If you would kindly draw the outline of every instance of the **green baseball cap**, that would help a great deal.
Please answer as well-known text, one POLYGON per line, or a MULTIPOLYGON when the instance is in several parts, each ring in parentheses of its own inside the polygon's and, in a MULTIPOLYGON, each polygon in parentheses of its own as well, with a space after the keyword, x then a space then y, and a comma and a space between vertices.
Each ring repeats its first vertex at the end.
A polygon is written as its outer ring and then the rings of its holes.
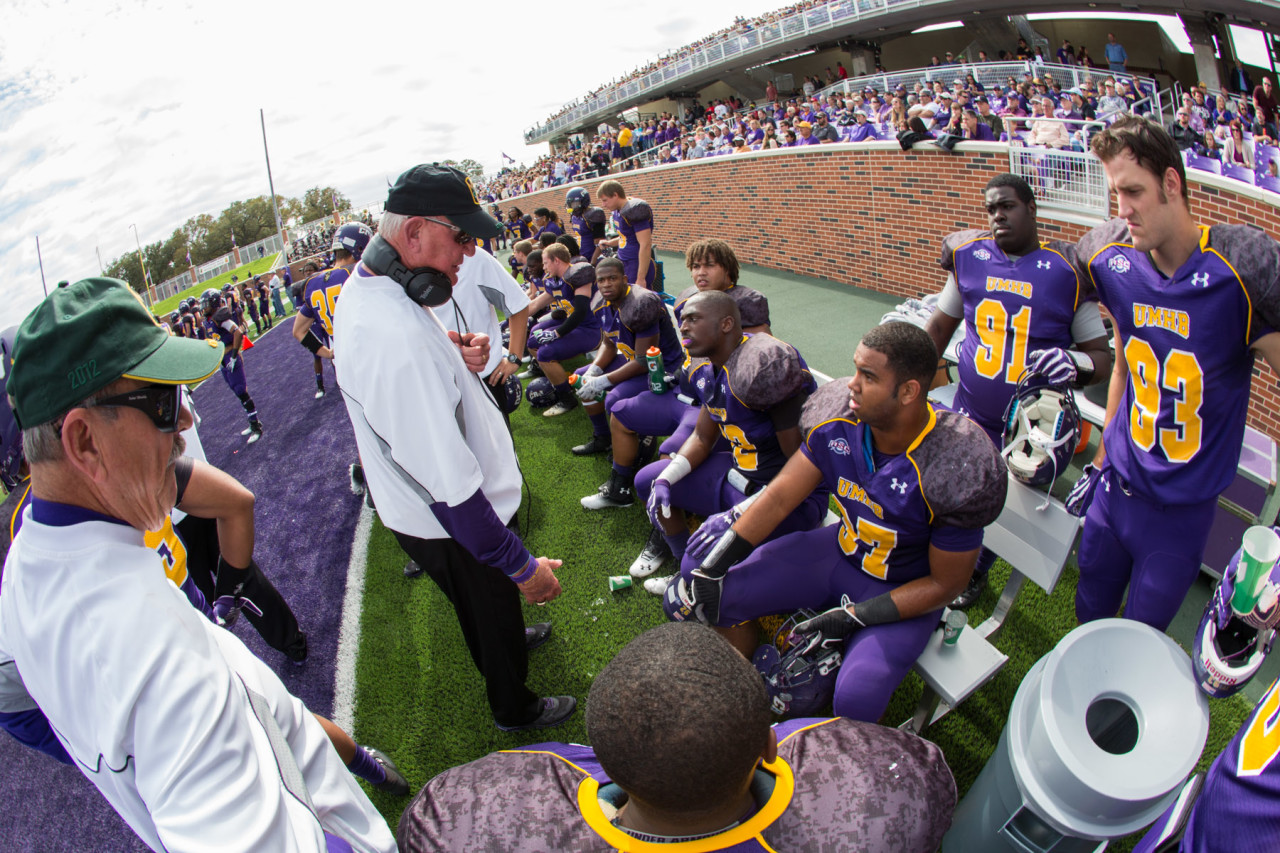
POLYGON ((114 381, 126 378, 161 384, 178 384, 203 380, 218 368, 224 349, 218 341, 173 337, 163 329, 135 292, 121 280, 94 277, 78 281, 47 296, 20 324, 14 345, 12 370, 6 390, 12 399, 14 415, 21 427, 28 428, 54 420, 114 381))

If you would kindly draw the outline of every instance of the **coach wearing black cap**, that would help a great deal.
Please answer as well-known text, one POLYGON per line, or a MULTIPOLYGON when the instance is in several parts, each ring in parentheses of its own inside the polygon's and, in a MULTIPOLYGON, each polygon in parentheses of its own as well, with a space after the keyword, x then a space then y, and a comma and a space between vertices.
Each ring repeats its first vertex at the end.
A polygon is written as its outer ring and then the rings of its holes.
POLYGON ((430 308, 447 303, 464 257, 474 254, 476 237, 495 237, 503 227, 481 208, 469 179, 454 167, 425 163, 402 174, 390 189, 379 229, 344 288, 333 320, 336 376, 351 418, 367 480, 380 517, 409 556, 430 575, 453 604, 471 656, 485 679, 489 703, 498 728, 508 731, 555 726, 573 714, 577 702, 570 696, 540 698, 526 686, 527 651, 550 637, 549 622, 525 630, 518 591, 531 603, 546 604, 561 593, 553 571, 561 561, 532 556, 512 527, 521 497, 521 477, 511 438, 496 402, 458 350, 466 345, 484 347, 483 334, 467 340, 445 329, 430 308))

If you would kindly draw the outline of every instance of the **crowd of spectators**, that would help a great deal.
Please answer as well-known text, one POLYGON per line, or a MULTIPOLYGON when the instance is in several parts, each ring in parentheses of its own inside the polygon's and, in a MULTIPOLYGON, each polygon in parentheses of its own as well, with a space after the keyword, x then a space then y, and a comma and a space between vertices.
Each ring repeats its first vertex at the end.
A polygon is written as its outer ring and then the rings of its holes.
MULTIPOLYGON (((682 118, 667 113, 635 122, 620 121, 618 129, 602 124, 594 136, 573 136, 565 149, 543 156, 530 166, 504 169, 485 181, 484 194, 492 202, 632 167, 639 158, 646 165, 674 163, 691 159, 807 145, 894 139, 914 131, 916 140, 942 138, 982 141, 1016 141, 1032 146, 1085 151, 1089 131, 1128 113, 1144 114, 1151 111, 1150 92, 1139 88, 1131 77, 1101 72, 1097 80, 1086 74, 1078 87, 1056 79, 1051 72, 1030 66, 1021 76, 1012 75, 1002 84, 983 85, 968 68, 953 75, 930 70, 915 82, 886 92, 869 85, 859 92, 821 94, 821 79, 806 77, 802 90, 792 99, 780 99, 771 82, 765 103, 745 103, 731 96, 704 106, 695 102, 682 118)), ((840 64, 827 72, 834 83, 848 74, 840 64)), ((949 53, 941 66, 959 65, 949 53)))
MULTIPOLYGON (((1249 173, 1257 172, 1257 178, 1280 179, 1280 154, 1277 150, 1277 106, 1271 78, 1264 78, 1248 99, 1211 92, 1202 84, 1185 93, 1169 128, 1172 138, 1187 159, 1188 165, 1249 181, 1249 173)), ((1271 181, 1261 181, 1262 185, 1274 189, 1279 187, 1271 181)))
POLYGON ((825 5, 830 0, 805 0, 753 18, 736 17, 732 25, 671 51, 629 73, 601 85, 583 96, 565 104, 563 108, 547 121, 552 121, 570 110, 610 89, 627 83, 679 62, 705 47, 729 36, 742 35, 795 14, 817 6, 825 5))

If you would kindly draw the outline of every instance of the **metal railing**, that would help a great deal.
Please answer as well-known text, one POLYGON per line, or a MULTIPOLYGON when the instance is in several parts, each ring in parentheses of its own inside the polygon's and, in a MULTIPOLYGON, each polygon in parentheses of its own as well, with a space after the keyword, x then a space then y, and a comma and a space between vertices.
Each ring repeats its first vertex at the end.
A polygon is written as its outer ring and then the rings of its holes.
POLYGON ((665 64, 660 68, 607 88, 598 94, 589 96, 542 124, 530 128, 524 135, 527 143, 543 141, 559 129, 577 125, 618 105, 667 86, 690 74, 714 68, 752 54, 763 54, 804 36, 823 33, 851 22, 880 15, 892 10, 947 4, 951 0, 834 0, 828 3, 775 20, 762 22, 749 29, 738 29, 694 50, 662 60, 665 64))
POLYGON ((1102 164, 1091 152, 1025 146, 1012 141, 1009 146, 1009 171, 1026 179, 1035 191, 1037 207, 1060 209, 1106 219, 1110 212, 1110 196, 1102 164))
MULTIPOLYGON (((870 87, 882 94, 889 93, 902 86, 910 91, 916 83, 931 83, 941 81, 948 84, 957 79, 965 81, 969 75, 985 87, 1007 84, 1010 78, 1020 82, 1024 74, 1030 73, 1035 77, 1043 78, 1047 75, 1067 89, 1088 83, 1095 84, 1108 77, 1118 76, 1104 69, 1024 61, 1011 62, 971 63, 926 67, 852 77, 822 89, 814 96, 824 100, 829 95, 857 94, 870 87)), ((1155 79, 1136 75, 1119 75, 1134 84, 1136 90, 1145 96, 1144 101, 1153 98, 1158 112, 1160 96, 1155 79)))

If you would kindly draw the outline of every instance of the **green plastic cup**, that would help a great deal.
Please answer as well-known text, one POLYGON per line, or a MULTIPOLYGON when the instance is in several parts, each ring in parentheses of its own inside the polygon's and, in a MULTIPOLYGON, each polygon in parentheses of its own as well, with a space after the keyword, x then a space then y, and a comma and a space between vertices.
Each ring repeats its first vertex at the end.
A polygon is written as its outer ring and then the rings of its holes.
POLYGON ((1242 616, 1251 613, 1257 605, 1263 582, 1280 558, 1280 537, 1269 527, 1257 525, 1246 529, 1242 539, 1242 552, 1231 602, 1233 612, 1242 616))

